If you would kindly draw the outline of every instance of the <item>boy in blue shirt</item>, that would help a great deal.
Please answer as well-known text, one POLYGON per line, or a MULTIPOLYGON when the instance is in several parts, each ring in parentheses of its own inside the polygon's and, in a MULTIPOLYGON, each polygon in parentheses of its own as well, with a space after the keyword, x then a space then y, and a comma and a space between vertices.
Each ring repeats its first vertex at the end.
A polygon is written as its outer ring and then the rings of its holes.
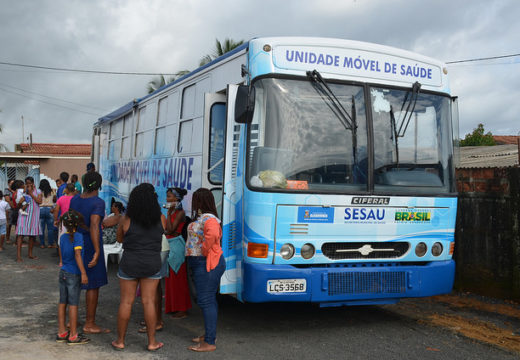
POLYGON ((59 219, 67 231, 60 237, 60 247, 63 264, 59 273, 60 298, 58 310, 58 333, 56 337, 56 342, 66 342, 69 345, 87 344, 90 340, 77 332, 78 309, 81 286, 81 284, 87 284, 88 280, 82 258, 83 246, 83 238, 81 233, 77 232, 79 226, 85 226, 83 216, 79 213, 73 210, 69 210, 59 219), (66 322, 66 312, 67 304, 69 307, 69 313, 70 331, 67 331, 66 322))

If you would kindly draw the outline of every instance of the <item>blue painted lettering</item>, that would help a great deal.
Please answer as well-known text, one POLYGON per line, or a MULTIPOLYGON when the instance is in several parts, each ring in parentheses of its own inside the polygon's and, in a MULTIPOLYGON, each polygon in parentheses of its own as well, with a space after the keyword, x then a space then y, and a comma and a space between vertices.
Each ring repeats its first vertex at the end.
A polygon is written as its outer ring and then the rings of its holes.
POLYGON ((353 66, 353 61, 351 57, 345 57, 344 60, 343 67, 352 68, 353 66))
POLYGON ((174 160, 176 161, 176 159, 172 159, 171 158, 168 173, 168 185, 169 187, 173 185, 173 171, 174 160))
POLYGON ((189 160, 188 164, 187 177, 188 178, 187 183, 187 187, 186 185, 187 190, 191 190, 192 186, 191 180, 193 172, 192 171, 192 167, 194 163, 194 159, 190 157, 189 160))
POLYGON ((385 209, 379 209, 357 208, 345 208, 344 213, 344 220, 358 220, 362 221, 367 220, 384 220, 385 214, 385 209))
POLYGON ((169 159, 165 159, 164 163, 163 172, 163 176, 162 185, 163 187, 167 187, 168 183, 168 173, 167 169, 168 167, 168 163, 169 159))
POLYGON ((182 158, 180 169, 180 173, 179 186, 181 188, 185 188, 186 184, 186 177, 187 163, 186 158, 182 158))

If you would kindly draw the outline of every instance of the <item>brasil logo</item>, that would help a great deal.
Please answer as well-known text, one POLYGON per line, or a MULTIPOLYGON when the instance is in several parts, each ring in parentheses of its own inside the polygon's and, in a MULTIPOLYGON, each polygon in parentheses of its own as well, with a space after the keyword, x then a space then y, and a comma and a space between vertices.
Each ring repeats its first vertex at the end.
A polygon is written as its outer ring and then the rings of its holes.
POLYGON ((396 212, 395 215, 395 221, 408 222, 429 222, 431 219, 431 213, 429 212, 396 212))

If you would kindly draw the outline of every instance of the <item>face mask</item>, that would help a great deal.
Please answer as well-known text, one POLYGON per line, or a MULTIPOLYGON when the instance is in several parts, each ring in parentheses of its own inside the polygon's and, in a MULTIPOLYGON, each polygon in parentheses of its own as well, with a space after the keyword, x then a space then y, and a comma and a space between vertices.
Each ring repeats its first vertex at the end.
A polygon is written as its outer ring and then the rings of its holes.
POLYGON ((166 208, 173 208, 178 209, 182 207, 180 202, 168 202, 163 206, 166 208))

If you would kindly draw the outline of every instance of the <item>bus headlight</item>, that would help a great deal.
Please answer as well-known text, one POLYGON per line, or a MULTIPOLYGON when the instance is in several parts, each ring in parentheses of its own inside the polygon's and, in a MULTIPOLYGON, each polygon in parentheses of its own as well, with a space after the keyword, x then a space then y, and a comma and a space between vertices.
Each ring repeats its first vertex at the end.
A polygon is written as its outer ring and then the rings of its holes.
POLYGON ((287 243, 282 246, 280 250, 280 255, 281 255, 283 259, 288 260, 292 258, 294 256, 295 250, 293 245, 287 243))
POLYGON ((313 245, 308 243, 306 244, 304 244, 301 249, 301 256, 305 259, 309 259, 313 257, 315 253, 315 249, 313 245))
POLYGON ((418 257, 422 257, 426 254, 427 250, 427 245, 423 242, 421 242, 417 244, 415 249, 415 253, 418 257))
POLYGON ((437 242, 435 243, 434 243, 431 249, 432 255, 436 256, 440 256, 441 255, 443 251, 443 247, 441 243, 437 242))

